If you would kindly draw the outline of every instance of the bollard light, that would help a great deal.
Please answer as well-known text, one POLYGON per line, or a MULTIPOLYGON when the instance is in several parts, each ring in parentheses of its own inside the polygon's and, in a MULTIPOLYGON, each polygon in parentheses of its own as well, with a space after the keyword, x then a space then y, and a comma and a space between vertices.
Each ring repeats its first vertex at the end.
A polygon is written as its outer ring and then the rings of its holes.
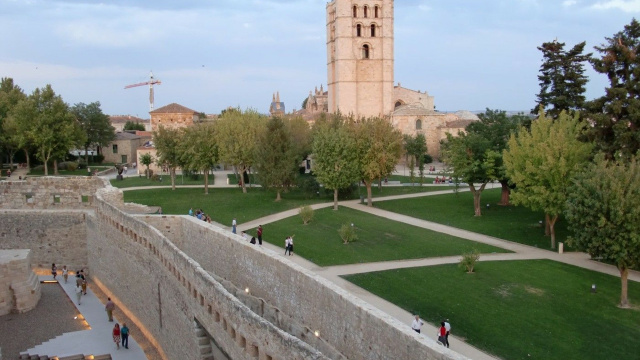
POLYGON ((246 289, 245 287, 245 293, 247 293, 248 294, 250 290, 249 290, 248 286, 246 289))

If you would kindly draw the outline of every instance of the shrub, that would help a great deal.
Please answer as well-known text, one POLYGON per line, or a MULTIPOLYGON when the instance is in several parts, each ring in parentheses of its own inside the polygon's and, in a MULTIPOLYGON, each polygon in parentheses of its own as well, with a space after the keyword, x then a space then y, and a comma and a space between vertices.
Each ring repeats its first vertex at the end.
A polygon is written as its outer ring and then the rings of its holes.
POLYGON ((311 198, 317 196, 320 189, 320 186, 315 177, 311 176, 302 176, 297 179, 297 186, 305 196, 307 198, 311 198))
MULTIPOLYGON (((160 180, 160 176, 156 174, 155 174, 150 177, 151 181, 157 181, 159 182, 160 180)), ((150 172, 152 172, 151 169, 150 172)))
POLYGON ((59 162, 57 165, 58 170, 67 170, 68 168, 68 164, 70 163, 66 162, 59 162))
POLYGON ((44 171, 44 165, 38 165, 36 166, 31 168, 31 170, 36 171, 44 171))
POLYGON ((78 169, 86 169, 87 167, 87 165, 84 159, 85 158, 79 158, 78 161, 78 169))
POLYGON ((101 164, 104 160, 104 155, 102 154, 98 154, 90 156, 90 158, 94 164, 101 164))
POLYGON ((359 187, 358 183, 353 183, 348 187, 343 189, 339 189, 338 192, 338 196, 340 200, 345 200, 350 199, 357 198, 356 193, 358 192, 359 188, 359 187))
POLYGON ((476 249, 473 250, 473 251, 466 253, 463 254, 460 262, 458 266, 462 268, 466 269, 467 273, 473 273, 476 262, 478 261, 480 257, 480 252, 476 249))
POLYGON ((432 156, 428 154, 424 154, 423 157, 423 163, 425 164, 429 164, 433 162, 433 160, 432 156))
POLYGON ((310 206, 306 205, 308 206, 304 206, 299 209, 299 214, 303 221, 303 224, 306 225, 312 220, 314 213, 314 211, 310 206))
POLYGON ((154 175, 153 170, 149 169, 145 169, 145 176, 148 178, 153 178, 151 177, 156 176, 158 175, 154 175))
POLYGON ((356 241, 358 238, 355 227, 351 224, 343 224, 341 228, 338 231, 339 234, 343 242, 343 244, 348 244, 348 243, 356 241))
POLYGON ((67 170, 70 171, 74 171, 78 169, 78 164, 75 162, 68 162, 67 165, 67 170))

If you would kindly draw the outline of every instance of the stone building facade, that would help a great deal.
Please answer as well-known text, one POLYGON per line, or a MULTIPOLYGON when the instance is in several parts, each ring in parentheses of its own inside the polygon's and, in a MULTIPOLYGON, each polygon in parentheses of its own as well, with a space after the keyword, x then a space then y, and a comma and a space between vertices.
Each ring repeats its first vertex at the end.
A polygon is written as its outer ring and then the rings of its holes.
POLYGON ((166 128, 181 128, 191 126, 198 121, 199 117, 197 112, 179 104, 175 103, 170 104, 150 112, 151 120, 151 131, 157 131, 160 126, 164 126, 166 128))
POLYGON ((125 126, 127 122, 132 121, 130 122, 141 124, 145 127, 145 131, 151 131, 151 124, 149 119, 142 119, 138 117, 130 115, 111 115, 110 118, 110 124, 114 127, 116 132, 123 132, 125 126))
POLYGON ((109 145, 103 148, 103 154, 106 162, 120 164, 129 164, 129 166, 133 163, 137 161, 137 149, 144 144, 144 142, 150 139, 138 135, 127 132, 118 132, 116 135, 116 139, 109 145))

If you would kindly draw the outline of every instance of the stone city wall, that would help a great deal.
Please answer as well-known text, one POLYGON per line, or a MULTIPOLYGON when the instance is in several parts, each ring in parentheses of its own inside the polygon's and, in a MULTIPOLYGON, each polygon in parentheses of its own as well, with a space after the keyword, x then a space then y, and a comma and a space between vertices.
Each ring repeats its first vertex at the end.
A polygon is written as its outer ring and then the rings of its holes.
POLYGON ((0 209, 76 209, 84 207, 90 207, 94 200, 95 192, 99 189, 109 185, 108 181, 97 177, 29 177, 25 180, 19 181, 0 181, 0 209))
MULTIPOLYGON (((271 307, 278 309, 289 319, 289 332, 319 348, 327 348, 324 343, 349 359, 463 359, 464 357, 437 345, 434 341, 407 330, 407 324, 402 324, 326 280, 286 260, 274 253, 243 241, 240 236, 202 222, 187 216, 182 216, 182 235, 175 231, 174 235, 182 240, 181 250, 206 270, 241 288, 247 288, 253 297, 260 299, 271 307), (317 331, 321 341, 315 341, 311 335, 317 331)), ((273 320, 271 314, 262 314, 265 318, 273 320)), ((173 219, 166 224, 174 224, 173 219)), ((280 324, 286 328, 288 324, 280 324)))
POLYGON ((69 270, 73 271, 88 267, 87 246, 87 232, 86 221, 87 211, 77 210, 37 210, 33 211, 23 210, 0 210, 0 249, 31 249, 31 266, 40 274, 50 274, 51 264, 55 262, 60 273, 64 264, 69 270))
POLYGON ((215 343, 229 359, 256 359, 263 360, 286 359, 329 359, 306 343, 284 332, 256 314, 230 293, 195 261, 189 257, 164 236, 159 230, 105 202, 98 196, 96 217, 88 217, 88 242, 91 279, 104 287, 120 307, 133 315, 139 327, 162 351, 166 359, 201 359, 195 320, 213 337, 215 343))
POLYGON ((31 251, 26 248, 21 250, 0 250, 0 316, 8 314, 11 312, 23 313, 35 308, 41 297, 41 289, 39 280, 37 276, 31 269, 31 251))

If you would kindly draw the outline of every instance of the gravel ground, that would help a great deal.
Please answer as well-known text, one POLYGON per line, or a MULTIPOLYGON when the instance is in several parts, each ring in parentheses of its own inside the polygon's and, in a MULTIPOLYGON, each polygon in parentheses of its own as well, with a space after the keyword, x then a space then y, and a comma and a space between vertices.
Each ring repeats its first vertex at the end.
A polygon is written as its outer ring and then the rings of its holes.
POLYGON ((41 284, 42 296, 36 308, 23 314, 10 314, 0 317, 0 344, 3 359, 11 360, 19 358, 19 353, 67 332, 77 331, 85 329, 81 322, 73 319, 78 313, 76 309, 59 284, 41 284))

